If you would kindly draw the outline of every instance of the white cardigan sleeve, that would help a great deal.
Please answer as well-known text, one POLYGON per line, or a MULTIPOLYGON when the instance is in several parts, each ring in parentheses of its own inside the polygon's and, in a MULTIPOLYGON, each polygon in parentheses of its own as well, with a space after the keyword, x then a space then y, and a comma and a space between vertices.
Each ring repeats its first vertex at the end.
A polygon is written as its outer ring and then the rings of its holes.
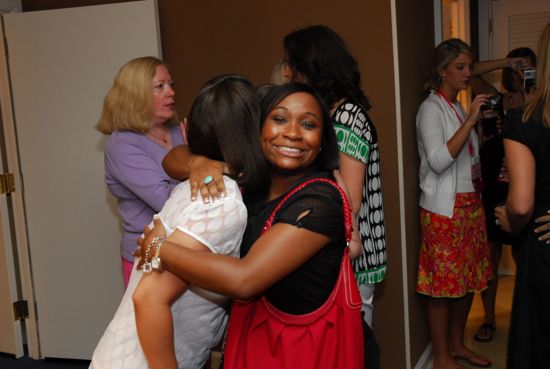
POLYGON ((420 139, 428 164, 435 173, 440 174, 449 168, 455 161, 452 157, 447 146, 447 138, 445 134, 446 117, 444 111, 436 103, 429 101, 425 101, 420 107, 417 116, 417 134, 420 139))

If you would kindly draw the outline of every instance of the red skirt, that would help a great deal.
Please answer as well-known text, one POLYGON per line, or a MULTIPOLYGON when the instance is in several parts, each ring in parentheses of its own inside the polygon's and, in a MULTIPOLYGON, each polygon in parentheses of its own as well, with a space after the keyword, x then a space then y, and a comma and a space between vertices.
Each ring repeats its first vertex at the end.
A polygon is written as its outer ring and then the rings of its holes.
POLYGON ((422 208, 420 216, 421 222, 422 236, 419 254, 418 271, 416 292, 433 297, 446 297, 457 298, 465 295, 470 292, 478 292, 485 289, 489 280, 493 278, 487 241, 484 211, 479 193, 457 193, 452 218, 437 214, 422 208))

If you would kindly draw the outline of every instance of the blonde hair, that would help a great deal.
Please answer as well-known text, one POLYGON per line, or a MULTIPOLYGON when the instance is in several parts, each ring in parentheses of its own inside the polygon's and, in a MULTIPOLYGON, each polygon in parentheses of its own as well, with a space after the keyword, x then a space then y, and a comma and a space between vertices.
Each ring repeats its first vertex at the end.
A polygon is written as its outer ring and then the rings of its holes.
POLYGON ((473 61, 474 59, 472 49, 468 44, 461 40, 456 38, 452 38, 442 42, 433 50, 432 61, 427 74, 424 85, 424 91, 427 92, 438 89, 442 80, 440 73, 440 71, 444 69, 454 60, 459 57, 460 54, 467 54, 473 61))
POLYGON ((273 68, 271 76, 271 83, 275 85, 279 85, 284 84, 290 82, 283 74, 283 71, 287 64, 287 62, 282 60, 278 62, 277 62, 273 68))
POLYGON ((538 109, 542 109, 542 119, 543 123, 546 127, 550 127, 550 103, 549 99, 550 95, 550 23, 547 24, 542 33, 539 41, 538 58, 536 85, 532 96, 527 103, 523 115, 522 119, 525 123, 533 116, 538 109))
POLYGON ((151 128, 152 90, 152 82, 155 75, 157 66, 162 65, 169 68, 163 61, 155 57, 149 56, 133 59, 122 66, 114 78, 113 83, 106 95, 104 99, 103 108, 100 118, 95 128, 100 132, 104 134, 110 134, 115 131, 130 131, 140 133, 145 133, 151 128))

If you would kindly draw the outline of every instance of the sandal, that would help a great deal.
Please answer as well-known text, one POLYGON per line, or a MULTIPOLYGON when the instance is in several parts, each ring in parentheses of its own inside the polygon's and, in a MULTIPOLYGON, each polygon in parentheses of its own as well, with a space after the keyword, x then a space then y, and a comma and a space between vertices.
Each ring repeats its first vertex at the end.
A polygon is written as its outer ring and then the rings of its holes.
POLYGON ((474 334, 474 338, 476 341, 483 342, 490 342, 493 338, 495 330, 496 332, 496 327, 495 323, 483 323, 478 329, 476 333, 474 334))
POLYGON ((453 360, 454 359, 461 364, 477 367, 482 368, 488 368, 492 366, 492 361, 487 358, 481 355, 474 353, 472 355, 466 356, 457 355, 453 356, 453 360))

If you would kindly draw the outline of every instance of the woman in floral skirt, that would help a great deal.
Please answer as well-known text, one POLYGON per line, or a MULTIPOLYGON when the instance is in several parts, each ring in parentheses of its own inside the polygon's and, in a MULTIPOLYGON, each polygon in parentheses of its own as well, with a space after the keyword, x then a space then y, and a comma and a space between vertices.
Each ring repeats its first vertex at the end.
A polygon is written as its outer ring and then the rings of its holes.
POLYGON ((452 369, 463 368, 462 364, 480 367, 490 367, 492 363, 489 359, 470 350, 464 343, 464 331, 474 292, 483 291, 492 277, 486 236, 485 219, 480 193, 482 186, 479 159, 479 146, 475 129, 480 113, 480 108, 487 102, 489 95, 481 94, 474 99, 467 114, 456 99, 459 92, 469 87, 473 61, 471 48, 461 40, 451 38, 436 47, 426 87, 430 94, 419 108, 416 121, 418 149, 421 161, 419 174, 421 193, 420 199, 422 236, 419 254, 417 292, 427 297, 427 316, 433 352, 433 369, 452 369))

